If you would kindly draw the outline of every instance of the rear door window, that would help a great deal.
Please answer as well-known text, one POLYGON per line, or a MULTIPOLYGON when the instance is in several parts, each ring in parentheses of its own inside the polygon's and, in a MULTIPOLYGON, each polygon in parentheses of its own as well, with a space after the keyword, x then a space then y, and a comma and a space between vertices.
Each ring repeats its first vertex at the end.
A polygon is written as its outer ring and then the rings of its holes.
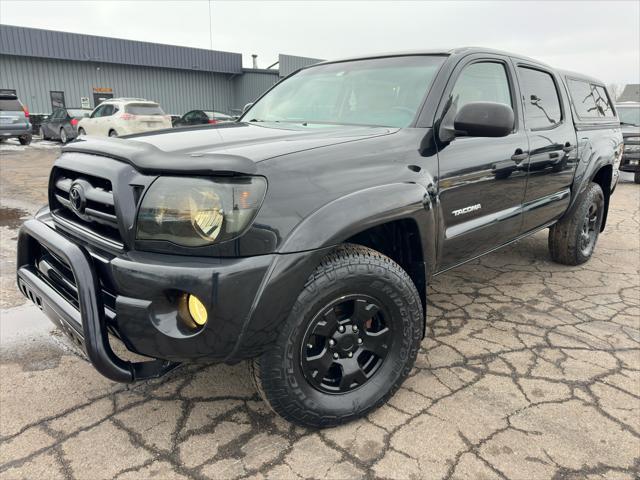
POLYGON ((22 107, 20 103, 17 99, 0 99, 0 111, 22 111, 22 107))
POLYGON ((559 97, 555 81, 550 73, 527 67, 519 67, 518 69, 520 78, 522 82, 522 93, 524 97, 525 109, 525 116, 527 127, 532 130, 553 128, 562 121, 562 111, 559 97))
POLYGON ((50 118, 50 120, 54 121, 63 119, 65 116, 65 111, 61 109, 55 109, 53 113, 50 118))
POLYGON ((125 112, 134 115, 164 115, 164 113, 160 106, 156 104, 129 104, 125 106, 125 112))

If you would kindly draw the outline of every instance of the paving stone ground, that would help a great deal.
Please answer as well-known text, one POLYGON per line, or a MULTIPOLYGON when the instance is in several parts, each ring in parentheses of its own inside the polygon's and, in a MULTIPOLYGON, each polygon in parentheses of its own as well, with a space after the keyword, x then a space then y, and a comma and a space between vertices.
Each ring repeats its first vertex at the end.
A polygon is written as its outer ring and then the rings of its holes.
MULTIPOLYGON (((362 420, 338 428, 316 431, 292 426, 270 412, 254 390, 245 364, 182 367, 163 379, 130 386, 115 384, 100 377, 34 307, 25 304, 13 287, 16 225, 0 219, 2 296, 0 351, 0 479, 264 479, 312 478, 477 479, 632 479, 640 476, 640 188, 625 175, 613 198, 608 224, 591 262, 579 267, 560 266, 549 261, 546 231, 434 279, 429 288, 428 324, 432 333, 423 343, 414 371, 390 403, 362 420)), ((0 145, 0 206, 31 213, 46 200, 46 177, 57 150, 49 146, 17 148, 0 145)))

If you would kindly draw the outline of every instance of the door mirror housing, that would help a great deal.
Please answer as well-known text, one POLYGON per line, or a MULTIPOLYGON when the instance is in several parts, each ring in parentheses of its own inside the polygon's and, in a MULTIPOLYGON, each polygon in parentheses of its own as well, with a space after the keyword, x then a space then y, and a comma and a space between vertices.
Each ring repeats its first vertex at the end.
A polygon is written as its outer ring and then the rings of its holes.
POLYGON ((242 114, 246 113, 246 111, 250 108, 251 108, 254 103, 252 102, 248 102, 250 103, 245 104, 242 110, 242 114))
POLYGON ((493 102, 470 102, 462 107, 457 113, 454 120, 454 128, 457 136, 492 137, 503 137, 508 135, 514 130, 515 118, 513 109, 509 106, 501 103, 493 102))

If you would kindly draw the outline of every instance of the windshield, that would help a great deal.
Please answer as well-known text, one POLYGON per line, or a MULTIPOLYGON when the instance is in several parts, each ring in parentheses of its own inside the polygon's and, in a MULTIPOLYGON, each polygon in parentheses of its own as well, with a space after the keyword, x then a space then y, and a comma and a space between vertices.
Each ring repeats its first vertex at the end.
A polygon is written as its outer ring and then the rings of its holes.
POLYGON ((405 127, 411 123, 435 75, 446 57, 440 56, 404 56, 325 64, 305 69, 277 85, 244 114, 241 121, 278 122, 405 127))
POLYGON ((629 106, 617 106, 617 111, 620 122, 640 126, 640 105, 635 107, 629 106))

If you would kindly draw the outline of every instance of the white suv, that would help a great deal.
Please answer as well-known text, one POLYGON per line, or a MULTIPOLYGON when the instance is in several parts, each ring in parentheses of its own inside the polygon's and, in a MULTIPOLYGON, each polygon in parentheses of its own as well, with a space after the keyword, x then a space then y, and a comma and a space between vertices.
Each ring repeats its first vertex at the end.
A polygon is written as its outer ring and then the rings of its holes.
POLYGON ((94 109, 90 116, 81 120, 78 125, 78 135, 99 135, 112 137, 172 127, 170 116, 165 114, 157 103, 138 98, 118 98, 106 100, 94 109))

